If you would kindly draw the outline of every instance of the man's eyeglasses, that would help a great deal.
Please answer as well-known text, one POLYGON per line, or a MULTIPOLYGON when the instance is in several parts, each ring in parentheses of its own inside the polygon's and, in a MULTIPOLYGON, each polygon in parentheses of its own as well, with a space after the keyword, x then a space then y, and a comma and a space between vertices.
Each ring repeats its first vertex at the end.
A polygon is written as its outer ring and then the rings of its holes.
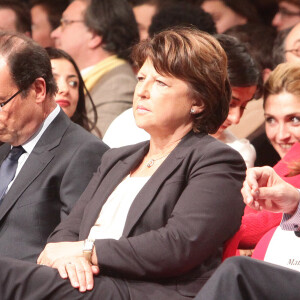
POLYGON ((21 89, 14 94, 7 100, 1 103, 0 104, 0 111, 2 111, 2 107, 4 106, 12 100, 19 94, 22 92, 22 89, 21 89))
POLYGON ((70 20, 62 18, 60 20, 60 25, 62 28, 63 29, 67 26, 72 24, 75 23, 82 23, 85 21, 81 20, 70 20))
POLYGON ((300 48, 296 49, 285 50, 284 53, 290 52, 294 54, 295 56, 300 57, 300 48))

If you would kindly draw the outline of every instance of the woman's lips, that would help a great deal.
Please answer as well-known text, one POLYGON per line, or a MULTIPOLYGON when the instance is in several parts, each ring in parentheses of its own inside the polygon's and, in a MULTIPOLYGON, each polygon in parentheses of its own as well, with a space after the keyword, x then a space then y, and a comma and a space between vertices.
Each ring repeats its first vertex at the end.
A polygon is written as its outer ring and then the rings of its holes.
POLYGON ((67 107, 70 106, 70 101, 66 100, 56 100, 56 103, 60 105, 59 106, 63 107, 67 107))
POLYGON ((142 112, 142 113, 149 112, 149 110, 143 106, 139 105, 137 107, 137 111, 142 112))

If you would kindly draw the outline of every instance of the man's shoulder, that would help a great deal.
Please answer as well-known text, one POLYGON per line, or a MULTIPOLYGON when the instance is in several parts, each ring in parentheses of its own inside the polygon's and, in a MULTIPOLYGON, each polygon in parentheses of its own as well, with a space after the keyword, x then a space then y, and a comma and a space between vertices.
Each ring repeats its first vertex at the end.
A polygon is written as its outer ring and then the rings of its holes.
POLYGON ((75 145, 73 144, 81 145, 85 144, 86 145, 93 145, 101 147, 107 149, 109 148, 102 140, 86 130, 77 124, 71 122, 70 126, 67 129, 65 133, 62 138, 64 141, 64 143, 70 144, 75 145))

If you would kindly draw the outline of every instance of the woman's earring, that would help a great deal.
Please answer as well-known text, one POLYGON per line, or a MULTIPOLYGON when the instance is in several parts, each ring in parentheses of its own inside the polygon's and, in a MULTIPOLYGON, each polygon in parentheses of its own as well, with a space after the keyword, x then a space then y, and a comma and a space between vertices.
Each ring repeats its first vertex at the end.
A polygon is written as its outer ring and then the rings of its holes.
POLYGON ((192 107, 190 111, 191 114, 195 114, 195 111, 192 107))

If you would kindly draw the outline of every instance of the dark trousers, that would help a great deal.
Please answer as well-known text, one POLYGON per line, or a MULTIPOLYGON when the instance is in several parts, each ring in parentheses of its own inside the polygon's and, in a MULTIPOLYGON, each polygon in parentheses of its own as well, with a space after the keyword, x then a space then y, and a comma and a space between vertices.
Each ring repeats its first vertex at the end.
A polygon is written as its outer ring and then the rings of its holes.
POLYGON ((216 271, 204 286, 195 298, 197 300, 270 300, 300 300, 300 272, 295 271, 246 257, 234 257, 226 260, 216 271))
POLYGON ((126 300, 130 299, 127 287, 124 281, 103 276, 96 277, 94 290, 82 293, 72 287, 68 279, 61 279, 57 271, 57 270, 44 266, 40 266, 33 263, 2 257, 0 259, 0 300, 44 300, 73 299, 71 300, 88 299, 115 300, 126 300))

